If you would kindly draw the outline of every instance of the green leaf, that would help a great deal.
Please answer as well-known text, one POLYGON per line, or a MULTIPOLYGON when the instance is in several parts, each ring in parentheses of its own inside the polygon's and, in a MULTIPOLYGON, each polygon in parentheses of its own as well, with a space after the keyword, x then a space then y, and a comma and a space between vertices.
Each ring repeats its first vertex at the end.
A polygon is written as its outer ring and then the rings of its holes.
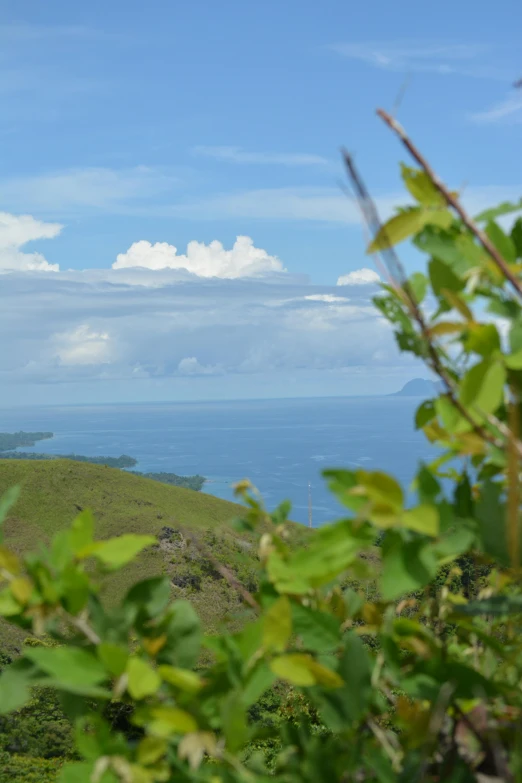
POLYGON ((418 408, 415 414, 415 429, 421 429, 428 423, 434 419, 436 415, 435 404, 435 400, 431 399, 423 402, 418 408))
POLYGON ((250 734, 245 704, 244 704, 241 693, 232 692, 222 701, 221 710, 222 724, 227 748, 229 752, 236 753, 245 745, 248 740, 250 734))
POLYGON ((154 618, 161 614, 168 606, 171 596, 171 592, 169 580, 165 577, 161 576, 143 580, 131 587, 124 599, 124 604, 136 606, 144 610, 149 617, 154 618))
POLYGON ((5 617, 13 617, 19 614, 23 611, 22 608, 14 598, 9 588, 6 588, 0 592, 0 616, 5 617))
POLYGON ((103 683, 107 678, 107 672, 102 663, 92 654, 79 648, 69 647, 48 648, 38 647, 25 649, 25 657, 31 661, 43 672, 51 677, 55 686, 61 689, 80 694, 99 693, 99 689, 92 687, 103 683))
POLYGON ((491 221, 486 224, 485 232, 497 250, 507 263, 514 263, 516 259, 516 248, 510 236, 504 233, 504 232, 497 223, 491 221))
POLYGON ((70 546, 74 554, 81 552, 81 550, 89 546, 93 542, 94 530, 94 518, 90 510, 84 510, 75 518, 71 526, 69 537, 70 546))
POLYGON ((432 288, 436 296, 444 296, 443 291, 447 289, 448 291, 457 292, 461 290, 465 287, 465 281, 456 275, 449 265, 438 258, 432 258, 429 263, 428 267, 430 280, 432 288))
POLYGON ((140 741, 137 752, 137 758, 139 763, 147 766, 155 763, 161 759, 166 754, 168 746, 164 739, 147 736, 140 741))
POLYGON ((402 526, 410 530, 429 536, 436 537, 439 532, 439 515, 435 506, 424 504, 419 505, 419 506, 406 510, 401 518, 402 526))
POLYGON ((21 708, 30 700, 30 679, 26 670, 21 671, 12 666, 5 669, 0 675, 0 714, 5 714, 21 708))
POLYGON ((389 220, 378 232, 376 236, 367 249, 367 253, 374 253, 380 250, 384 250, 401 242, 409 237, 418 233, 427 225, 435 225, 445 228, 449 227, 453 219, 451 213, 446 209, 431 209, 423 207, 413 207, 400 212, 389 220))
POLYGON ((158 662, 171 664, 182 668, 191 669, 195 664, 199 655, 202 637, 202 632, 200 620, 194 608, 188 600, 178 600, 173 603, 169 609, 170 615, 166 626, 167 642, 158 655, 158 662))
POLYGON ((409 593, 417 591, 429 583, 436 574, 438 565, 432 545, 424 540, 417 540, 405 542, 398 533, 390 531, 385 536, 382 547, 382 555, 383 563, 380 584, 382 597, 389 602, 409 593))
POLYGON ((353 520, 343 520, 333 525, 328 525, 319 529, 308 548, 296 550, 286 560, 276 551, 270 555, 267 565, 268 576, 279 592, 293 594, 303 594, 314 588, 326 584, 348 568, 356 559, 360 551, 373 543, 375 535, 369 525, 354 524, 353 520))
POLYGON ((489 222, 501 216, 522 210, 522 198, 517 202, 503 202, 496 207, 485 210, 478 214, 474 219, 477 222, 489 222))
MULTIPOLYGON (((60 771, 57 779, 57 783, 86 783, 86 781, 91 781, 94 769, 94 762, 75 762, 66 764, 60 771)), ((105 773, 101 778, 97 779, 102 783, 106 783, 109 779, 105 773)), ((111 776, 110 781, 115 780, 115 778, 111 776)))
POLYGON ((126 669, 128 658, 128 653, 127 649, 114 643, 104 642, 99 645, 97 649, 98 656, 108 671, 114 676, 119 677, 126 669))
POLYGON ((504 387, 506 380, 506 371, 502 362, 498 360, 492 361, 487 359, 471 367, 463 377, 460 387, 460 400, 464 406, 474 408, 477 412, 486 414, 495 412, 504 399, 504 387))
POLYGON ((203 686, 203 681, 199 675, 191 670, 161 664, 158 668, 158 673, 164 681, 180 689, 189 693, 197 693, 203 686))
POLYGON ((161 684, 161 679, 158 673, 147 663, 139 658, 133 657, 128 660, 126 670, 128 681, 128 691, 132 698, 139 700, 156 693, 161 684))
POLYGON ((434 185, 428 175, 423 171, 409 167, 402 163, 401 168, 402 178, 408 190, 415 199, 422 204, 428 206, 441 206, 445 204, 444 198, 434 185))
POLYGON ((470 327, 464 343, 466 350, 470 352, 474 352, 482 356, 486 357, 500 350, 501 346, 500 339, 497 328, 494 324, 475 324, 470 327))
POLYGON ((289 600, 287 596, 283 596, 272 604, 270 608, 265 612, 263 620, 263 644, 266 649, 281 652, 285 650, 292 633, 292 612, 289 600))
POLYGON ((112 569, 118 569, 130 562, 145 548, 155 543, 156 539, 154 536, 133 534, 126 534, 104 541, 97 542, 87 547, 77 554, 81 557, 93 556, 102 562, 103 564, 112 569))
POLYGON ((279 656, 271 661, 271 670, 279 677, 286 680, 294 685, 301 686, 323 685, 327 687, 340 687, 344 684, 342 678, 335 672, 320 664, 311 656, 304 653, 293 653, 285 655, 279 656))
POLYGON ((506 366, 510 369, 515 370, 522 370, 522 349, 517 352, 504 356, 504 362, 506 366))
POLYGON ((372 684, 371 680, 372 670, 372 660, 361 639, 352 631, 345 636, 345 647, 340 657, 339 671, 346 685, 346 690, 349 696, 346 700, 345 706, 351 720, 359 720, 367 710, 372 696, 372 684))
POLYGON ((410 289, 415 299, 418 304, 422 303, 426 295, 427 290, 428 280, 424 274, 416 272, 409 277, 408 284, 410 289))
POLYGON ((331 614, 304 606, 300 604, 294 604, 292 608, 294 631, 301 639, 305 648, 318 652, 327 652, 337 647, 340 642, 340 625, 338 620, 331 614))
POLYGON ((243 686, 242 697, 247 708, 258 701, 261 696, 272 686, 276 676, 267 665, 266 661, 262 660, 257 663, 249 672, 243 686))
POLYGON ((514 224, 512 228, 510 236, 514 246, 516 250, 516 254, 518 259, 522 258, 522 217, 519 217, 514 224))
POLYGON ((151 711, 151 718, 148 724, 148 729, 150 733, 159 737, 169 737, 174 734, 185 734, 195 732, 198 730, 197 722, 191 714, 177 707, 166 707, 154 707, 151 711))

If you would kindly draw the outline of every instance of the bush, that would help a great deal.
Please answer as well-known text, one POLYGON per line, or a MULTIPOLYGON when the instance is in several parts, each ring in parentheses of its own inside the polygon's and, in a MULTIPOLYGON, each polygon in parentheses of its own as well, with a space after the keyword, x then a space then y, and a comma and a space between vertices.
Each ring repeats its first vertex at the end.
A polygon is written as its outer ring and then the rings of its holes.
MULTIPOLYGON (((433 463, 420 466, 415 483, 416 501, 407 505, 402 487, 390 475, 358 469, 324 471, 330 488, 347 510, 346 517, 299 542, 284 503, 270 515, 246 481, 235 489, 247 507, 237 527, 253 536, 259 569, 250 571, 234 538, 207 538, 214 555, 182 545, 174 556, 219 588, 225 578, 249 608, 243 629, 203 637, 199 620, 188 600, 170 601, 170 580, 159 576, 133 585, 120 607, 104 607, 97 586, 105 574, 128 565, 155 538, 133 534, 95 542, 92 517, 85 511, 45 549, 22 559, 0 547, 0 615, 37 635, 46 632, 56 645, 30 647, 0 675, 0 712, 24 711, 33 687, 55 690, 74 727, 79 760, 66 765, 60 774, 60 783, 187 781, 215 783, 425 781, 519 780, 522 774, 522 642, 519 629, 522 607, 520 498, 522 354, 522 218, 506 234, 496 219, 522 206, 504 204, 471 220, 426 166, 420 171, 403 166, 404 183, 417 203, 402 209, 382 227, 350 158, 345 159, 374 234, 369 251, 383 253, 392 277, 374 303, 394 327, 399 348, 425 361, 442 382, 442 390, 420 406, 414 421, 436 447, 433 463), (428 274, 405 275, 391 247, 409 236, 428 257, 428 274), (127 705, 111 716, 109 703, 127 705), (226 561, 219 568, 214 554, 226 561), (252 576, 251 591, 243 584, 252 576)), ((15 497, 2 498, 3 514, 15 497)), ((158 545, 169 547, 170 531, 158 545)))

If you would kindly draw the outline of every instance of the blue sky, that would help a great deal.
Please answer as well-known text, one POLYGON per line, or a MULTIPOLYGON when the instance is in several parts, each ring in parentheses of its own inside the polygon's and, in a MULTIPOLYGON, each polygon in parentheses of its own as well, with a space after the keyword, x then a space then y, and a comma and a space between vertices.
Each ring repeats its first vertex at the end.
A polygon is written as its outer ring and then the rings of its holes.
MULTIPOLYGON (((273 1, 89 2, 4 0, 0 9, 0 136, 3 152, 0 165, 0 266, 6 273, 3 294, 25 314, 15 345, 3 349, 0 366, 5 378, 0 401, 87 401, 257 395, 352 393, 371 392, 377 379, 387 391, 418 371, 396 355, 382 325, 370 317, 370 298, 375 288, 347 275, 369 266, 356 208, 340 194, 338 148, 344 143, 353 153, 385 216, 403 198, 396 163, 405 156, 375 115, 376 106, 391 108, 405 86, 398 117, 444 177, 463 191, 470 210, 522 192, 521 141, 522 93, 511 86, 522 74, 519 34, 522 12, 516 1, 495 4, 386 2, 369 3, 273 1), (356 340, 353 351, 330 344, 356 340), (251 237, 229 254, 238 236, 251 237), (143 315, 161 298, 153 318, 143 315), (234 351, 222 350, 234 334, 234 351), (118 290, 112 310, 104 304, 118 290), (187 253, 188 242, 202 243, 187 253)), ((419 261, 406 251, 404 258, 411 268, 419 261)))

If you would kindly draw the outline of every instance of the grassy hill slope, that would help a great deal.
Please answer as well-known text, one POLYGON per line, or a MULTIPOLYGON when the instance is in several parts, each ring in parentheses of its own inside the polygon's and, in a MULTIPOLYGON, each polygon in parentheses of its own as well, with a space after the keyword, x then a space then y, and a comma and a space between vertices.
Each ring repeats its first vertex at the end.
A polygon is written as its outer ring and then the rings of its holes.
MULTIPOLYGON (((236 594, 202 555, 192 539, 204 543, 221 562, 229 566, 243 581, 255 586, 256 564, 248 539, 236 533, 227 523, 242 511, 239 506, 199 492, 167 485, 107 467, 64 460, 20 461, 0 460, 0 494, 10 487, 20 485, 21 496, 4 524, 5 542, 19 552, 31 551, 39 542, 48 543, 54 532, 68 525, 81 509, 91 509, 96 517, 96 537, 104 538, 129 532, 150 533, 160 536, 160 544, 143 552, 136 564, 109 579, 106 589, 108 599, 117 601, 134 581, 154 574, 165 573, 171 577, 173 596, 186 597, 192 601, 209 631, 217 630, 221 622, 235 622, 240 603, 236 594)), ((0 649, 18 647, 25 635, 0 625, 0 649)))

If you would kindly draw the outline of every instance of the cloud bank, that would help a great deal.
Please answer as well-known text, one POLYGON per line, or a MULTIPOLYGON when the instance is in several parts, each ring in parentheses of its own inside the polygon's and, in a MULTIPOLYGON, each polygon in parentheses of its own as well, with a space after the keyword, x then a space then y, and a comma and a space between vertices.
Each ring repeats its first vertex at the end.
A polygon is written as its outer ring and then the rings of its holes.
POLYGON ((238 236, 231 250, 226 250, 217 239, 207 245, 196 241, 189 242, 186 254, 179 254, 176 247, 165 242, 151 243, 145 240, 133 243, 126 253, 119 254, 116 261, 113 265, 113 269, 126 269, 134 267, 153 270, 174 269, 183 269, 200 277, 208 278, 215 277, 229 279, 244 277, 257 277, 272 272, 284 272, 283 265, 277 257, 269 255, 264 249, 256 248, 251 238, 246 236, 238 236))

